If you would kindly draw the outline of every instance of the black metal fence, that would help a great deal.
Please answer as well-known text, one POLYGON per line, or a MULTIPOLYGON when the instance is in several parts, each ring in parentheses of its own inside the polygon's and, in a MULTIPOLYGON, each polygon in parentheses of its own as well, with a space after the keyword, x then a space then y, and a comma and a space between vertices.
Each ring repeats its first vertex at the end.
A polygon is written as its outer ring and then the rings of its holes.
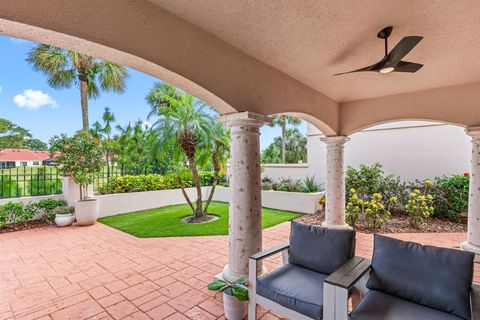
POLYGON ((20 167, 4 169, 0 169, 0 198, 10 198, 30 196, 36 196, 56 194, 62 194, 62 178, 59 174, 56 167, 52 166, 34 166, 32 167, 20 167))
POLYGON ((128 173, 123 172, 121 169, 116 166, 115 166, 108 168, 105 166, 100 173, 100 174, 95 177, 93 185, 94 185, 94 191, 99 191, 99 190, 109 179, 113 177, 122 176, 128 174, 128 173))

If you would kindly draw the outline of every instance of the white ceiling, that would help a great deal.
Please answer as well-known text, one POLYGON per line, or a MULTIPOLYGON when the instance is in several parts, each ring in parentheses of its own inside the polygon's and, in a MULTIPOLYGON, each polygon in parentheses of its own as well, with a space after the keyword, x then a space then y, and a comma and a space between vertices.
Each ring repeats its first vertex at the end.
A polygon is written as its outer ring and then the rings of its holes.
POLYGON ((478 60, 480 53, 480 1, 472 0, 441 1, 395 0, 370 0, 366 1, 348 0, 297 0, 293 1, 241 0, 208 0, 202 1, 180 0, 149 0, 236 47, 261 61, 322 92, 336 101, 344 102, 476 81, 480 80, 480 64, 478 60), (415 74, 401 73, 382 74, 365 72, 335 77, 331 74, 355 69, 375 63, 383 57, 383 41, 375 37, 378 31, 389 24, 395 27, 390 40, 390 49, 405 35, 417 35, 424 36, 423 40, 404 60, 425 64, 423 68, 415 74))

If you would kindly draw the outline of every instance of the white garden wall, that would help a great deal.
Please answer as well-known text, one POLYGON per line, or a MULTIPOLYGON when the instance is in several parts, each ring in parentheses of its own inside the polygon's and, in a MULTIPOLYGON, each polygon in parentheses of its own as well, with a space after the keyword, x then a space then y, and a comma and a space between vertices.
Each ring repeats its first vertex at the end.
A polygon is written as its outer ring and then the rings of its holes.
MULTIPOLYGON (((174 189, 172 190, 166 190, 143 192, 124 193, 94 196, 99 200, 99 217, 103 217, 138 211, 179 204, 185 204, 186 202, 180 189, 174 189)), ((262 191, 262 206, 269 208, 304 213, 313 213, 319 209, 318 201, 324 192, 307 194, 307 193, 284 192, 268 191, 262 191)), ((229 188, 218 187, 214 193, 213 201, 229 202, 229 188)), ((193 202, 196 198, 196 190, 193 188, 188 188, 187 193, 193 202)), ((203 187, 202 189, 204 200, 210 192, 210 187, 203 187)))
POLYGON ((63 194, 60 194, 56 195, 36 196, 27 197, 11 198, 0 199, 0 205, 3 205, 7 203, 12 202, 22 203, 25 205, 29 203, 35 203, 40 201, 44 199, 53 199, 57 200, 64 199, 64 198, 63 194))

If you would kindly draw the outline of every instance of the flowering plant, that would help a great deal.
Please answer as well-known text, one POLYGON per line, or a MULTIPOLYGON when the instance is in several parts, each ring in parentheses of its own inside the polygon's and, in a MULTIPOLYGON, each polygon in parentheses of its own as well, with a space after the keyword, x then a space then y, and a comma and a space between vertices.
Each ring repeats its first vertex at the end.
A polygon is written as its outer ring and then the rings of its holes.
POLYGON ((356 224, 356 222, 360 216, 364 209, 364 201, 358 197, 356 190, 357 189, 351 188, 349 192, 349 200, 346 206, 346 218, 347 222, 351 227, 355 228, 356 224))
POLYGON ((422 183, 424 188, 422 192, 418 189, 415 189, 410 195, 405 208, 411 226, 415 228, 419 228, 421 224, 423 224, 425 219, 426 219, 432 215, 434 211, 434 207, 432 206, 433 200, 433 196, 427 192, 432 185, 431 180, 426 180, 422 183))

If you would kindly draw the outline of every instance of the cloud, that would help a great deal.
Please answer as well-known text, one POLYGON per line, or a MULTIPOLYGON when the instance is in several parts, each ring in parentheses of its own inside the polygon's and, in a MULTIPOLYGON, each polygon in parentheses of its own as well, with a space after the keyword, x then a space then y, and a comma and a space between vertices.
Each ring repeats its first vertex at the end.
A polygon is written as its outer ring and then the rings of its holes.
POLYGON ((20 108, 26 108, 30 110, 35 110, 40 108, 43 106, 50 106, 51 108, 55 108, 59 106, 57 102, 50 96, 40 90, 26 89, 22 94, 18 94, 13 98, 13 102, 20 108))

